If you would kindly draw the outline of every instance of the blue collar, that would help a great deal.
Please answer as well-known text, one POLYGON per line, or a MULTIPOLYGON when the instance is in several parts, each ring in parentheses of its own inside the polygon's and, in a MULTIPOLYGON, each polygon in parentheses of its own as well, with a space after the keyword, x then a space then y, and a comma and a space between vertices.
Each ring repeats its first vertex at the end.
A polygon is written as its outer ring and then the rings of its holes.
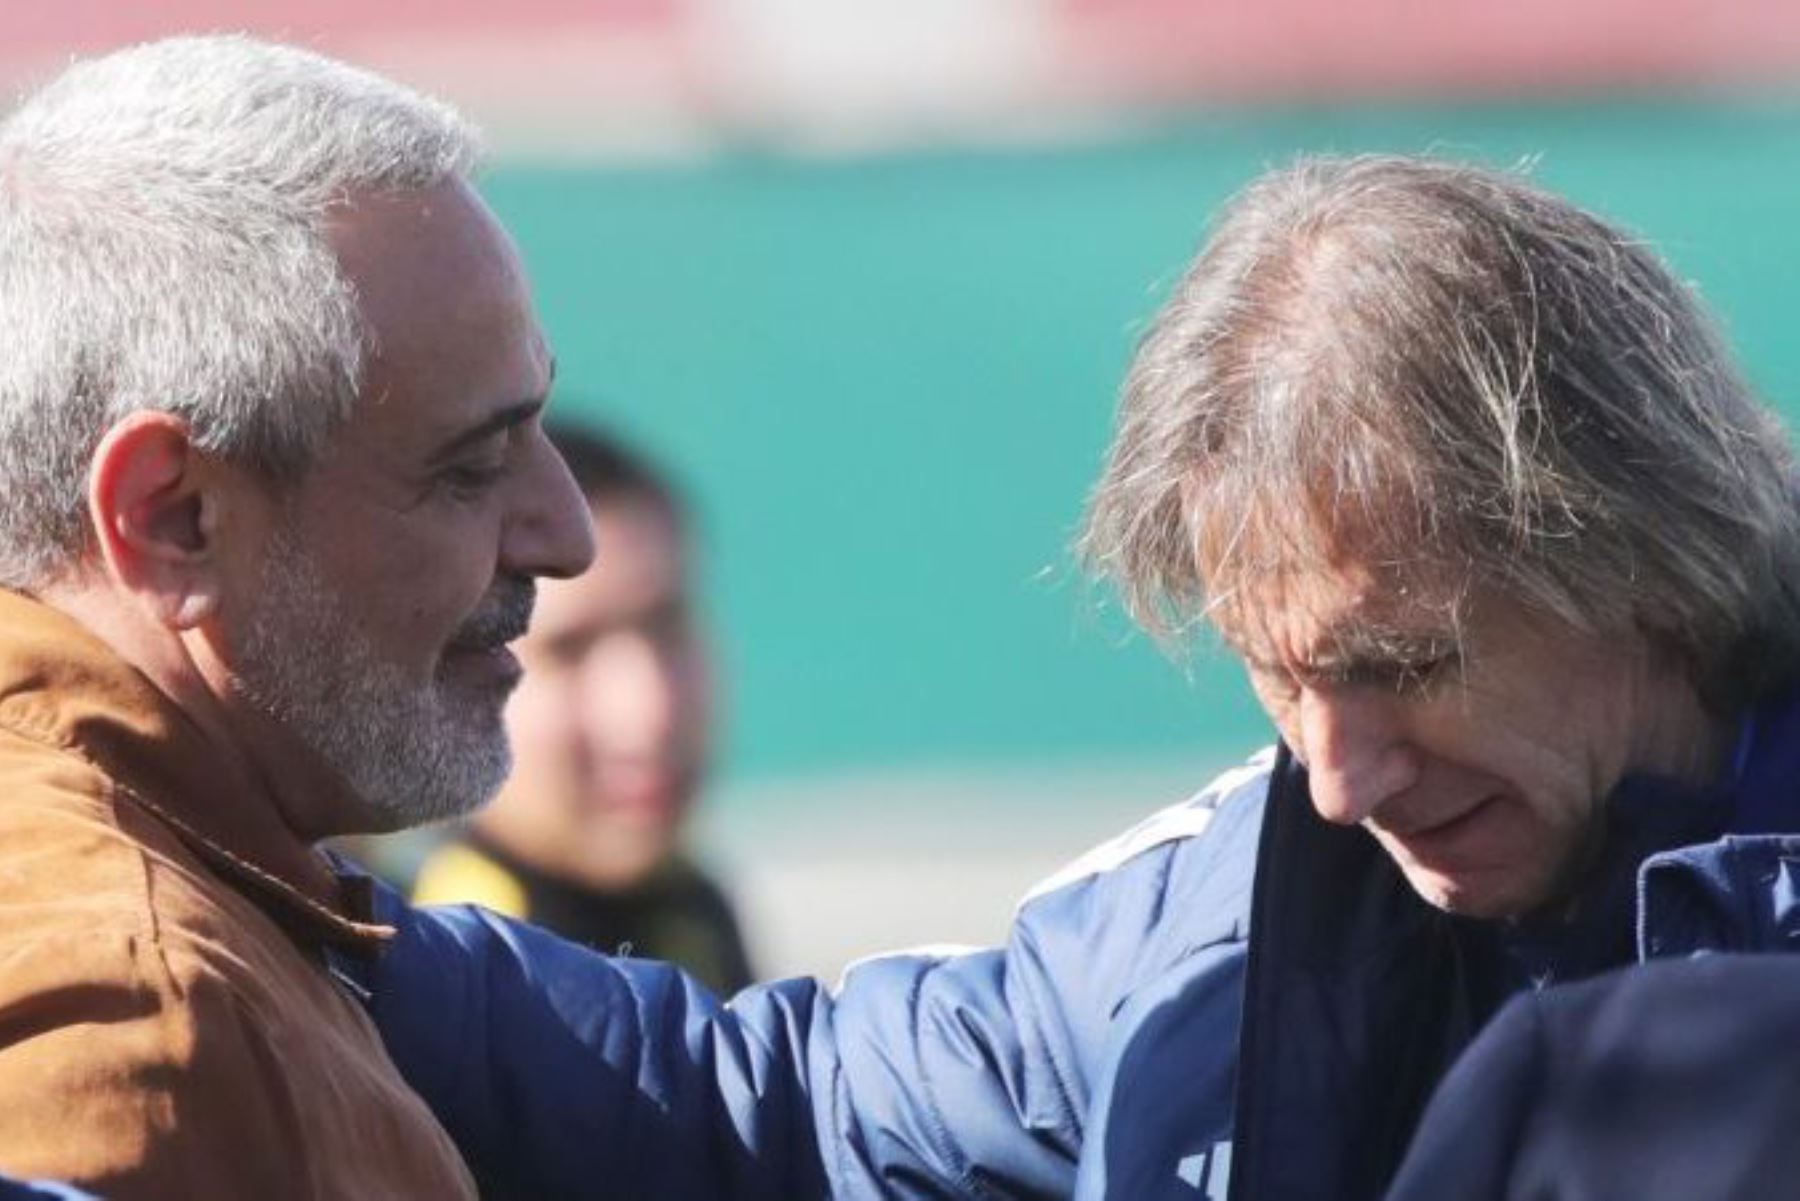
POLYGON ((1800 809, 1800 692, 1791 692, 1757 707, 1744 718, 1731 779, 1727 786, 1733 801, 1726 832, 1749 834, 1795 830, 1795 818, 1800 809))

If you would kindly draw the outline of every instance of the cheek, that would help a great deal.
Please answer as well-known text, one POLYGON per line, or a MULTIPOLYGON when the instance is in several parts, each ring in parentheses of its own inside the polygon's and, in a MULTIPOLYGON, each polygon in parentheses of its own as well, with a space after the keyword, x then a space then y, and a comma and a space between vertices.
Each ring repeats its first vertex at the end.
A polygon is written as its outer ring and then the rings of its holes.
POLYGON ((467 524, 421 516, 400 519, 388 537, 368 542, 377 552, 365 565, 365 574, 381 581, 395 602, 389 610, 405 613, 415 638, 434 636, 447 637, 470 616, 493 587, 496 572, 495 535, 484 523, 467 524))
POLYGON ((1532 783, 1536 791, 1529 798, 1539 828, 1544 831, 1543 838, 1549 846, 1546 853, 1551 853, 1557 849, 1571 849, 1583 840, 1596 823, 1602 802, 1593 792, 1587 780, 1570 771, 1552 773, 1547 771, 1532 783))
POLYGON ((1426 761, 1428 779, 1460 796, 1476 792, 1495 792, 1506 798, 1505 838, 1512 847, 1509 855, 1518 862, 1558 863, 1593 821, 1596 803, 1586 759, 1550 731, 1525 729, 1477 709, 1466 710, 1452 703, 1449 712, 1433 714, 1419 722, 1417 744, 1426 761))
POLYGON ((1625 768, 1624 756, 1635 719, 1628 669, 1617 663, 1595 662, 1594 652, 1584 646, 1568 647, 1551 642, 1531 645, 1510 656, 1494 655, 1481 688, 1470 688, 1466 704, 1467 741, 1494 763, 1540 812, 1565 824, 1582 818, 1625 768))

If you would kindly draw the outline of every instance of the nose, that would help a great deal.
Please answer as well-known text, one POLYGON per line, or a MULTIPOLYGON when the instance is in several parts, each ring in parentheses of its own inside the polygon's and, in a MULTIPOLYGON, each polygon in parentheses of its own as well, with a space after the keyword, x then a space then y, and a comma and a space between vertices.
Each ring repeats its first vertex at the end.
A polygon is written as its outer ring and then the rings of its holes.
POLYGON ((568 578, 579 575, 593 564, 596 551, 592 514, 589 505, 557 451, 540 429, 533 432, 528 465, 519 475, 515 501, 507 520, 502 551, 505 567, 516 574, 568 578))
POLYGON ((1316 811, 1327 821, 1344 825, 1357 824, 1372 815, 1385 801, 1411 787, 1419 779, 1419 755, 1408 743, 1398 709, 1402 699, 1375 686, 1334 684, 1303 687, 1299 700, 1299 752, 1308 769, 1310 791, 1316 811))

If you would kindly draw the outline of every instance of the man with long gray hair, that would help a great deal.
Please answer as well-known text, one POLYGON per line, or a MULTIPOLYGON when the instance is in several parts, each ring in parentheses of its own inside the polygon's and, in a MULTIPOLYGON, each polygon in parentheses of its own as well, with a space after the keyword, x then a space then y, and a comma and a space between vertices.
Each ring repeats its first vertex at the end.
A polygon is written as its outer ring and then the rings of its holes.
POLYGON ((729 1010, 655 965, 607 962, 474 912, 400 914, 401 938, 380 969, 376 1011, 397 1061, 470 1153, 478 1178, 537 1197, 575 1196, 604 1179, 622 1196, 1215 1198, 1354 1201, 1382 1194, 1435 1082, 1507 997, 1650 957, 1780 944, 1785 832, 1799 830, 1800 531, 1789 451, 1686 287, 1632 237, 1514 175, 1438 160, 1376 157, 1307 160, 1256 181, 1231 204, 1140 345, 1080 550, 1150 631, 1175 642, 1205 623, 1243 660, 1280 744, 1052 879, 1026 899, 1005 950, 883 958, 852 970, 835 994, 800 981, 742 993, 729 1010), (426 997, 459 998, 443 1024, 410 1020, 426 997))
POLYGON ((501 709, 519 671, 506 646, 529 622, 535 577, 579 573, 593 556, 584 504, 538 424, 552 370, 514 247, 468 183, 477 153, 472 131, 444 104, 317 55, 234 37, 172 39, 74 65, 0 124, 0 741, 0 1171, 76 1182, 111 1198, 474 1198, 474 1185, 454 1145, 384 1054, 357 979, 394 932, 373 919, 368 886, 312 849, 325 835, 390 829, 467 811, 490 796, 508 769, 501 709))

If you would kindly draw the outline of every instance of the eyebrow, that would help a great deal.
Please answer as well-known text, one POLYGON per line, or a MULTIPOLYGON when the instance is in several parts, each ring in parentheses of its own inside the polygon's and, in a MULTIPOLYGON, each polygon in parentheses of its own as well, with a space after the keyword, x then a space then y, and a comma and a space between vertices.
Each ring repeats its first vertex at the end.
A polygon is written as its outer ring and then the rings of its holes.
POLYGON ((454 458, 468 448, 494 435, 527 423, 544 409, 545 401, 538 399, 520 403, 495 412, 475 425, 460 431, 439 444, 427 458, 428 466, 438 466, 454 458))
MULTIPOLYGON (((1397 631, 1365 627, 1326 631, 1318 654, 1309 656, 1302 666, 1307 672, 1330 678, 1425 664, 1459 654, 1462 648, 1451 631, 1397 631)), ((1265 671, 1281 669, 1280 664, 1228 639, 1228 643, 1247 667, 1265 671)))
POLYGON ((548 379, 545 394, 499 410, 477 423, 452 435, 432 450, 426 461, 428 467, 436 467, 454 458, 465 450, 498 433, 505 432, 529 422, 542 413, 548 402, 548 389, 554 385, 557 363, 553 355, 549 361, 548 379))

